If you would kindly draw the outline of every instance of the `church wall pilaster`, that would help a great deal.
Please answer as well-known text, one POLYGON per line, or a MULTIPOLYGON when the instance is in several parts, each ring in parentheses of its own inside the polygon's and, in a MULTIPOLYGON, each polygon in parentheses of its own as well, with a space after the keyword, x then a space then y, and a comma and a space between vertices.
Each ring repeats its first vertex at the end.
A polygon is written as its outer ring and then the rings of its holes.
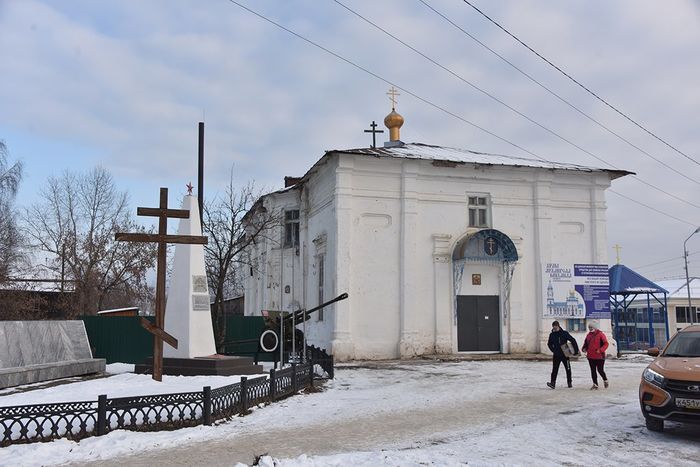
POLYGON ((419 167, 415 161, 404 161, 402 165, 401 182, 401 225, 399 262, 400 280, 400 325, 399 356, 409 358, 424 353, 427 343, 420 342, 418 326, 416 322, 418 310, 416 305, 417 301, 413 295, 417 289, 417 263, 418 203, 418 182, 417 178, 419 167))
POLYGON ((350 157, 339 157, 335 175, 334 207, 336 220, 335 231, 335 265, 330 270, 335 272, 334 284, 335 296, 345 292, 350 293, 350 298, 336 303, 334 316, 335 324, 333 332, 331 345, 333 354, 338 361, 344 361, 353 359, 355 355, 355 350, 352 330, 353 316, 352 312, 354 303, 352 290, 351 277, 352 266, 351 261, 353 222, 353 179, 354 159, 350 157))
POLYGON ((531 332, 538 337, 534 351, 541 352, 545 351, 547 342, 551 328, 550 323, 543 318, 544 303, 542 291, 544 287, 540 263, 552 261, 552 174, 539 174, 533 186, 533 192, 535 247, 537 261, 533 261, 530 266, 535 280, 534 298, 531 302, 534 306, 531 322, 535 327, 531 332))
POLYGON ((590 200, 591 204, 590 208, 591 218, 591 239, 592 263, 599 264, 607 263, 607 244, 606 217, 605 188, 609 187, 609 181, 603 186, 596 184, 590 188, 590 200))
POLYGON ((437 354, 448 354, 452 353, 452 306, 453 299, 451 265, 451 258, 450 243, 452 236, 448 234, 433 234, 433 256, 434 282, 433 286, 434 300, 434 321, 435 325, 434 334, 434 352, 437 354))

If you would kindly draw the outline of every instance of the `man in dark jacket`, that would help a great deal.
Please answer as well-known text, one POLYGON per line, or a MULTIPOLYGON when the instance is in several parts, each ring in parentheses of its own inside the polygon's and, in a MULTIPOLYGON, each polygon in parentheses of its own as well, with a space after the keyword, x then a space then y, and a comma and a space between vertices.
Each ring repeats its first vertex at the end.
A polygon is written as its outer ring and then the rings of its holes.
POLYGON ((573 355, 579 355, 579 349, 576 341, 568 332, 561 328, 558 321, 552 322, 552 329, 548 341, 548 347, 553 354, 553 367, 551 375, 551 380, 546 384, 549 388, 554 389, 556 385, 556 381, 560 364, 563 363, 566 371, 568 388, 572 388, 572 373, 569 358, 562 348, 569 342, 573 345, 573 355))

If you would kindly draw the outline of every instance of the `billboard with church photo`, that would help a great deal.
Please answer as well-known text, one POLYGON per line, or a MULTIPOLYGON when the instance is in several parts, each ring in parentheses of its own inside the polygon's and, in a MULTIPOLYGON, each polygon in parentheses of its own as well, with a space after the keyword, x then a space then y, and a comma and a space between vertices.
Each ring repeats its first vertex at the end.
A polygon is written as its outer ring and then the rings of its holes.
POLYGON ((544 301, 543 317, 548 318, 587 319, 610 319, 608 265, 602 264, 544 263, 542 269, 544 301))

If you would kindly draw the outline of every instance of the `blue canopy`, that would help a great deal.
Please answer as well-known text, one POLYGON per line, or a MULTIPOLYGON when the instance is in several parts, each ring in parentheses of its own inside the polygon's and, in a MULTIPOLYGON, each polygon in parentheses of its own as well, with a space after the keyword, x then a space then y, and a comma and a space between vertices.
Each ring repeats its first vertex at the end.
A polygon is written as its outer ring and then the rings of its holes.
POLYGON ((609 290, 610 294, 650 293, 663 293, 667 295, 668 291, 625 266, 620 264, 616 264, 609 269, 609 290))

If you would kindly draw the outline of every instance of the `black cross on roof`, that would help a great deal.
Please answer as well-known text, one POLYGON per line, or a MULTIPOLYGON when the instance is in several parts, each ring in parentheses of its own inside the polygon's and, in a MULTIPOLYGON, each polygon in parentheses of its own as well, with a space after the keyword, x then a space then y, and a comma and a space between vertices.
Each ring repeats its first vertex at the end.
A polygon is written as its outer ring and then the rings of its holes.
POLYGON ((364 130, 365 133, 372 133, 373 142, 372 143, 372 148, 376 148, 376 134, 378 133, 382 133, 385 131, 383 130, 378 130, 376 129, 378 125, 373 120, 370 126, 371 128, 372 129, 364 130))

